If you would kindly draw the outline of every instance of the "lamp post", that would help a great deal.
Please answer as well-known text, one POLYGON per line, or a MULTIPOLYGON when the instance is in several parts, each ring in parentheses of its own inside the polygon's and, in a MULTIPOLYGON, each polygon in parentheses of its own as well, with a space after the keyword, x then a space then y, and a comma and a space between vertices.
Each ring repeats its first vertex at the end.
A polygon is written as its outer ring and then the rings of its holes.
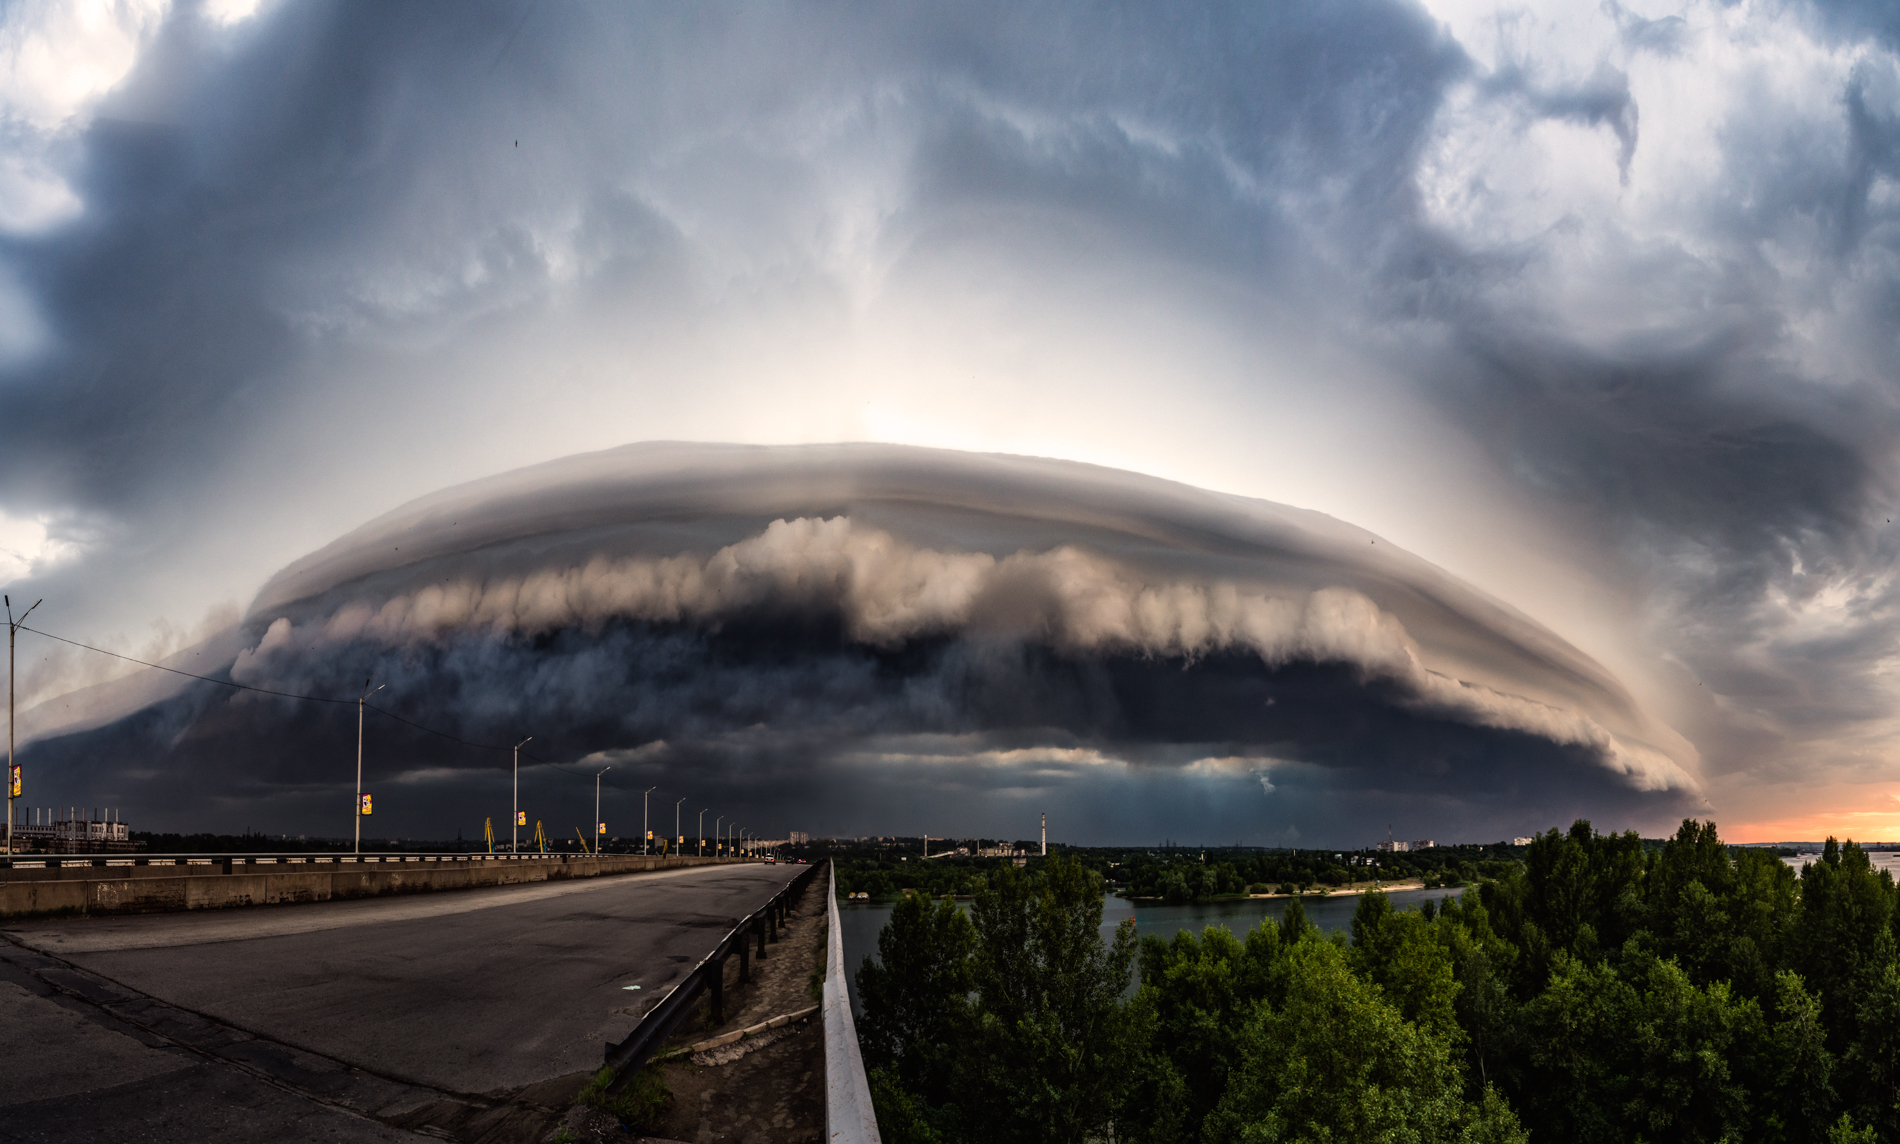
POLYGON ((513 812, 511 816, 511 854, 518 854, 518 831, 521 820, 518 795, 518 763, 520 747, 532 739, 530 735, 513 746, 513 812))
POLYGON ((603 824, 599 817, 601 797, 600 791, 601 777, 611 766, 601 768, 596 777, 596 812, 594 817, 595 827, 594 841, 592 849, 595 857, 599 858, 599 850, 603 824))
POLYGON ((38 600, 16 620, 12 616, 10 608, 10 597, 5 597, 5 605, 8 616, 9 638, 9 724, 7 772, 5 776, 7 795, 6 849, 8 866, 12 866, 12 831, 13 819, 12 810, 15 793, 14 744, 14 650, 17 631, 32 611, 40 605, 38 600))
POLYGON ((696 827, 696 847, 699 856, 703 856, 703 816, 707 809, 702 809, 698 814, 698 821, 696 827))
POLYGON ((721 843, 720 824, 723 820, 723 816, 716 816, 715 827, 715 859, 719 856, 722 850, 721 843))
POLYGON ((648 796, 652 791, 657 790, 657 785, 643 792, 643 847, 642 852, 643 856, 649 852, 650 844, 650 829, 647 812, 648 796))
POLYGON ((686 798, 682 798, 676 802, 676 817, 675 846, 683 842, 683 836, 680 831, 680 808, 686 798))
POLYGON ((383 689, 385 685, 379 685, 373 690, 369 688, 370 679, 366 678, 364 692, 359 698, 359 733, 357 757, 357 770, 354 843, 354 853, 360 855, 360 844, 362 809, 362 772, 364 725, 364 711, 368 696, 383 689))

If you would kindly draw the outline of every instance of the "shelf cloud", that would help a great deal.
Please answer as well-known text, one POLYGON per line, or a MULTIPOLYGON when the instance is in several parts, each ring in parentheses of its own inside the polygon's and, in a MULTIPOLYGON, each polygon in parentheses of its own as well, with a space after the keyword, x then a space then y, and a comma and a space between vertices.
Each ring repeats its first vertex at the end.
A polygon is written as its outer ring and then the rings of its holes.
MULTIPOLYGON (((1667 815, 1699 797, 1692 749, 1649 717, 1602 667, 1530 620, 1367 532, 1318 514, 1076 463, 888 446, 756 447, 649 444, 570 458, 439 492, 369 523, 277 574, 222 645, 237 648, 218 673, 257 692, 184 681, 168 696, 45 741, 113 739, 124 756, 161 757, 164 775, 268 772, 292 787, 340 777, 319 758, 347 728, 273 692, 349 698, 363 677, 387 686, 379 707, 465 740, 499 742, 533 733, 537 760, 664 774, 669 785, 871 775, 880 789, 909 775, 1008 800, 1038 792, 1062 801, 1133 784, 1242 785, 1254 805, 1230 808, 1240 822, 1284 816, 1297 793, 1360 789, 1368 799, 1453 795, 1470 827, 1499 825, 1556 790, 1577 807, 1667 815)), ((450 776, 492 774, 500 759, 398 723, 379 727, 378 775, 402 785, 454 789, 450 776)), ((828 783, 805 781, 802 800, 821 805, 828 783)))

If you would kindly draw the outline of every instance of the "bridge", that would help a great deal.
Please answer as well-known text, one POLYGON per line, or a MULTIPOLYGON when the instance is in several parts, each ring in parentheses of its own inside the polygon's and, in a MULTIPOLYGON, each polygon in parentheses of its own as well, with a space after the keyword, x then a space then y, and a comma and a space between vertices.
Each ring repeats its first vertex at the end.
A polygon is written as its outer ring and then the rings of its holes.
MULTIPOLYGON (((646 860, 637 873, 584 872, 559 861, 445 861, 308 870, 263 856, 200 868, 160 860, 127 870, 68 860, 55 869, 5 871, 0 904, 16 909, 18 894, 82 896, 90 911, 0 920, 0 1049, 12 1074, 0 1094, 0 1139, 204 1141, 543 1140, 576 1115, 574 1098, 606 1063, 624 1076, 668 1049, 726 1066, 683 1071, 706 1082, 677 1085, 668 1125, 705 1126, 727 1139, 823 1139, 828 1091, 858 1126, 838 1139, 874 1139, 846 1006, 821 1007, 810 993, 833 905, 824 878, 795 887, 806 865, 646 860), (372 892, 374 878, 409 876, 411 891, 426 877, 470 886, 450 892, 372 892), (94 913, 129 895, 165 898, 173 913, 94 913), (252 900, 305 903, 180 910, 191 901, 229 900, 246 878, 252 900)), ((842 995, 840 956, 825 989, 842 995)))

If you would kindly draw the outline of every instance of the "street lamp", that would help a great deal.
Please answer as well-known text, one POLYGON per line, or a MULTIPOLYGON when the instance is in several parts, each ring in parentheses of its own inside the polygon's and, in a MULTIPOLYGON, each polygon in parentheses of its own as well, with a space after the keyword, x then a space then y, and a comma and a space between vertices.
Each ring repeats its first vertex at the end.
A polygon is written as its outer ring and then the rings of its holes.
POLYGON ((686 798, 682 798, 676 802, 676 817, 675 846, 683 841, 683 836, 680 831, 680 808, 686 798))
POLYGON ((720 832, 720 823, 724 821, 722 816, 716 816, 715 827, 715 859, 719 856, 722 850, 721 843, 722 836, 720 832))
POLYGON ((513 783, 514 787, 513 796, 514 805, 511 820, 511 854, 518 854, 518 831, 521 820, 518 795, 518 764, 520 747, 532 739, 530 735, 513 746, 513 783))
POLYGON ((12 617, 9 597, 5 602, 8 617, 9 639, 9 720, 8 763, 6 776, 7 802, 6 846, 8 867, 12 867, 13 805, 15 794, 14 735, 14 649, 17 632, 30 614, 43 601, 37 601, 25 610, 17 620, 12 617))
POLYGON ((648 824, 647 805, 647 797, 653 790, 657 790, 657 785, 643 792, 643 847, 642 852, 644 856, 649 852, 650 836, 650 828, 648 824))
POLYGON ((698 814, 698 821, 696 827, 696 847, 699 856, 703 856, 703 816, 707 809, 702 809, 698 814))
POLYGON ((362 809, 362 776, 364 711, 368 696, 383 689, 385 685, 378 685, 373 691, 369 687, 370 679, 366 678, 364 692, 359 698, 359 736, 357 756, 357 768, 354 852, 360 856, 360 844, 362 809))
POLYGON ((600 793, 601 777, 611 766, 601 768, 596 777, 596 813, 594 817, 595 827, 595 835, 592 849, 595 857, 599 858, 599 849, 603 822, 599 819, 601 797, 600 793))

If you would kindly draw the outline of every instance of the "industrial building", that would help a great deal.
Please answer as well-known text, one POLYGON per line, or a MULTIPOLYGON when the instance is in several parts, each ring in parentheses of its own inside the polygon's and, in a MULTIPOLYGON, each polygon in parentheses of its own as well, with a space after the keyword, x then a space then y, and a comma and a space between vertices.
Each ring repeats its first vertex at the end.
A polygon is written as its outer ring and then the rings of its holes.
POLYGON ((129 852, 137 848, 129 837, 129 829, 119 816, 118 808, 62 808, 40 808, 24 808, 23 821, 12 824, 13 847, 16 852, 43 852, 63 854, 129 852))

